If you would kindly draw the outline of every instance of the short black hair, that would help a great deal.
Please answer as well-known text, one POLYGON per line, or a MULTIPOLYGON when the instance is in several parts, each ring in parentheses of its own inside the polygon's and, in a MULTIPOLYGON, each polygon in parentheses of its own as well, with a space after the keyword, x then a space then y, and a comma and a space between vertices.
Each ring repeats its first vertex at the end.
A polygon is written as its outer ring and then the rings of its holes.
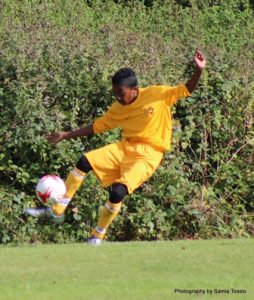
POLYGON ((132 88, 137 87, 138 83, 137 77, 134 71, 130 68, 124 68, 120 69, 113 75, 112 80, 112 84, 117 85, 123 85, 127 87, 132 88))

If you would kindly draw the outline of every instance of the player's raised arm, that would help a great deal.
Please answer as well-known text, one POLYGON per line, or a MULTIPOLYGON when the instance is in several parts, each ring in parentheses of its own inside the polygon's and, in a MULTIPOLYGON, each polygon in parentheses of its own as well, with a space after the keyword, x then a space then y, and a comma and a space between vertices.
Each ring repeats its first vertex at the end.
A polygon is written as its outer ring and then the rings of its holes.
POLYGON ((206 65, 206 61, 205 57, 201 51, 200 50, 196 50, 194 58, 194 63, 195 61, 196 68, 191 78, 186 84, 186 86, 189 92, 192 93, 195 89, 197 85, 200 78, 202 72, 206 65))
POLYGON ((92 135, 94 134, 93 125, 91 124, 85 127, 82 127, 76 130, 70 131, 64 131, 56 132, 49 134, 46 135, 47 140, 52 144, 55 145, 61 141, 65 139, 70 139, 79 137, 92 135))

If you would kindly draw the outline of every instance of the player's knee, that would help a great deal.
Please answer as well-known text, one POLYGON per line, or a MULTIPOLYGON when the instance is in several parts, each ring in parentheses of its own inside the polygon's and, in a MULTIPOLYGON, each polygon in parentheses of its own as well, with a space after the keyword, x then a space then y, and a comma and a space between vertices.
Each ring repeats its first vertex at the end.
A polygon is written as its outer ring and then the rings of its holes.
POLYGON ((76 166, 78 169, 85 173, 87 173, 92 170, 92 167, 89 162, 87 158, 85 157, 87 156, 82 156, 79 160, 76 166))
POLYGON ((126 186, 126 185, 120 183, 116 183, 111 186, 111 189, 109 198, 110 202, 114 203, 115 204, 121 202, 126 195, 128 195, 128 190, 126 186))

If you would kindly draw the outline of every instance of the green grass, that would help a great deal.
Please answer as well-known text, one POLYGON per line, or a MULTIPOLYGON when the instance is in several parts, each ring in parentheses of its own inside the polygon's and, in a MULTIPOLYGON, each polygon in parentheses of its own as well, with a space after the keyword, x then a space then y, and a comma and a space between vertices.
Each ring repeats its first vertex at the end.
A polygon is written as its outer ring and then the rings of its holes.
POLYGON ((254 299, 254 274, 253 270, 254 262, 253 248, 254 244, 254 239, 243 239, 239 240, 229 240, 157 242, 107 243, 100 247, 92 247, 84 244, 44 245, 13 247, 0 247, 0 300, 31 299, 37 300, 80 299, 157 299, 226 299, 230 300, 237 299, 254 299), (181 294, 176 294, 174 289, 230 289, 230 294, 197 295, 181 294), (246 290, 246 294, 232 294, 230 288, 246 290))

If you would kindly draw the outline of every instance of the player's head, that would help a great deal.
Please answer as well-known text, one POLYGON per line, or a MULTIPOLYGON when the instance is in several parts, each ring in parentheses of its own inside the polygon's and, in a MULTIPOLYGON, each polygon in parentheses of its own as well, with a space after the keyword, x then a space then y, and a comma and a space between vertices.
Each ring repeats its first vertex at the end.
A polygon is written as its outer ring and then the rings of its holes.
POLYGON ((128 68, 122 68, 115 73, 112 78, 112 87, 113 93, 117 100, 117 101, 123 105, 127 105, 134 101, 137 98, 138 94, 138 83, 137 78, 135 73, 132 69, 128 68))

